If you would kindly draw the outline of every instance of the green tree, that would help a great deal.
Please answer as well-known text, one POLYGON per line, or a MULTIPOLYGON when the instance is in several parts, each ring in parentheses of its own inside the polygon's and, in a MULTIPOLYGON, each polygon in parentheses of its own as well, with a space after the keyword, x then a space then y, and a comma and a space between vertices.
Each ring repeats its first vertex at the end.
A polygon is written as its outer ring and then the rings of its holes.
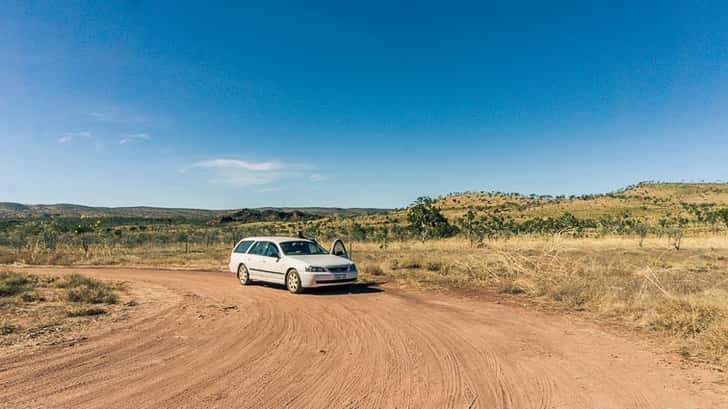
POLYGON ((419 197, 409 208, 407 214, 407 218, 410 224, 410 228, 423 242, 429 238, 438 237, 444 237, 453 233, 453 228, 442 214, 438 208, 434 206, 434 200, 429 197, 419 197))
POLYGON ((719 220, 723 222, 727 229, 728 229, 728 208, 722 208, 716 211, 716 215, 719 220))
POLYGON ((464 217, 458 218, 457 223, 469 242, 471 247, 474 245, 475 237, 475 231, 477 228, 477 224, 475 214, 471 208, 469 208, 468 211, 464 217))

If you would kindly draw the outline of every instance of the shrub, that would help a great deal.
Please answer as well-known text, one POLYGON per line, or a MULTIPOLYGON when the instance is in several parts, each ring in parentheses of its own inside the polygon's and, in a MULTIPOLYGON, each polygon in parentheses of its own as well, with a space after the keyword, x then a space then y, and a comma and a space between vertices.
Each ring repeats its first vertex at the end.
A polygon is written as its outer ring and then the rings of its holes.
POLYGON ((72 274, 65 277, 57 283, 57 286, 66 289, 66 299, 71 302, 95 304, 115 304, 118 300, 117 296, 113 288, 98 280, 76 274, 72 274))
POLYGON ((396 270, 397 269, 418 269, 422 267, 421 263, 417 259, 413 258, 407 258, 401 260, 395 259, 390 262, 391 268, 396 270))
POLYGON ((659 330, 685 337, 691 337, 703 333, 723 318, 720 310, 708 304, 687 299, 676 299, 666 299, 655 306, 656 312, 655 316, 650 323, 650 327, 655 330, 659 330))
POLYGON ((45 301, 45 298, 38 293, 34 291, 30 292, 24 292, 21 296, 22 301, 30 303, 30 302, 41 301, 45 301))
POLYGON ((71 275, 66 275, 61 279, 56 282, 55 285, 60 288, 70 288, 82 286, 87 286, 91 287, 100 285, 104 284, 95 279, 78 274, 69 274, 71 275))
POLYGON ((527 292, 526 286, 522 283, 516 280, 505 280, 500 283, 497 287, 498 292, 501 293, 515 295, 519 294, 523 294, 527 292))
POLYGON ((7 335, 11 334, 17 330, 18 329, 16 326, 9 324, 3 324, 1 325, 0 326, 0 335, 7 335))
POLYGON ((82 286, 78 287, 67 289, 66 298, 68 301, 80 303, 101 304, 99 303, 114 304, 117 302, 117 296, 111 289, 104 287, 95 287, 82 286))
POLYGON ((364 267, 364 273, 367 274, 371 275, 378 276, 384 275, 384 272, 380 265, 373 264, 369 264, 364 267))
POLYGON ((31 290, 35 287, 36 283, 35 277, 25 274, 10 272, 0 272, 0 297, 14 296, 25 291, 31 290))
POLYGON ((84 309, 73 310, 68 312, 67 315, 70 317, 74 317, 95 316, 102 315, 107 313, 107 311, 101 308, 82 308, 84 309))

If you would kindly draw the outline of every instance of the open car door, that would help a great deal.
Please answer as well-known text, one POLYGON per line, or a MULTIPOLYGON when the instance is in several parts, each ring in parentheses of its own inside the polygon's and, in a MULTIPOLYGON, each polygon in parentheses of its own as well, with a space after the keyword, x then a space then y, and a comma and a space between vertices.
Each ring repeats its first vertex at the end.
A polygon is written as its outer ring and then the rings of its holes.
POLYGON ((350 258, 343 241, 341 239, 337 239, 331 244, 330 254, 337 256, 348 258, 350 258))

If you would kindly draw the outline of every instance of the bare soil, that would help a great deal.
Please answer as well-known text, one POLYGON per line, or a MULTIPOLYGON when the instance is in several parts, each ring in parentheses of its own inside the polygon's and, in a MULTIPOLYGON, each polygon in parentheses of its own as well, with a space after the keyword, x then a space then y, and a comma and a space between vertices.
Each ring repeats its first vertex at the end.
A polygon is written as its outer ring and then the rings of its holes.
MULTIPOLYGON (((152 270, 120 268, 77 268, 67 270, 104 279, 128 281, 138 303, 127 319, 102 322, 74 342, 31 348, 6 349, 0 352, 0 407, 11 408, 532 408, 728 408, 728 388, 720 371, 683 364, 679 356, 664 347, 620 335, 581 320, 513 305, 450 295, 412 292, 386 287, 356 286, 349 291, 331 290, 294 295, 279 287, 258 285, 241 287, 230 273, 218 272, 152 270)), ((29 271, 44 273, 60 270, 36 268, 29 271)))

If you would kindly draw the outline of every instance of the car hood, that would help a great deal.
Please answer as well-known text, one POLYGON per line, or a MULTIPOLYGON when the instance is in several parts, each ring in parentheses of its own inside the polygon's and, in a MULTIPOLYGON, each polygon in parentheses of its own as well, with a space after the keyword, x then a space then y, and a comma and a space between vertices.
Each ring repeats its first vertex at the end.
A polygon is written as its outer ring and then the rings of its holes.
POLYGON ((286 256, 292 259, 304 262, 308 265, 315 266, 338 266, 352 264, 353 262, 346 258, 338 256, 330 255, 295 255, 291 256, 286 256))

